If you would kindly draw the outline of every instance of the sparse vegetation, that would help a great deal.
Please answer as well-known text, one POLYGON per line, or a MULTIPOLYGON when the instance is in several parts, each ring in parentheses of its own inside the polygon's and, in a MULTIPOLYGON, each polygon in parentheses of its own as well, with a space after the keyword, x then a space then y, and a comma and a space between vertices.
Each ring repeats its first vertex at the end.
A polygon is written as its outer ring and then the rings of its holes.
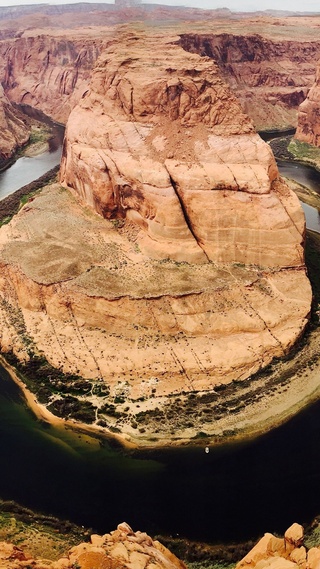
POLYGON ((67 521, 60 520, 52 516, 38 514, 11 501, 0 500, 0 540, 5 540, 10 541, 19 547, 26 548, 31 554, 35 556, 53 560, 57 559, 72 547, 82 541, 87 541, 92 530, 79 527, 67 521))

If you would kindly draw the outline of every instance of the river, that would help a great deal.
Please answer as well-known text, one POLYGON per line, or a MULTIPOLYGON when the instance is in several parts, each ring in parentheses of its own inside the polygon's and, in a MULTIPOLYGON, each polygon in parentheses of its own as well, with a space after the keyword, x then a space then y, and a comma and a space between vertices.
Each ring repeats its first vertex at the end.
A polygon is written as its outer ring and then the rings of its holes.
POLYGON ((24 111, 26 111, 34 117, 42 120, 52 129, 52 136, 49 141, 49 147, 48 151, 33 157, 22 156, 13 163, 13 165, 0 173, 0 200, 22 187, 37 179, 60 163, 63 138, 64 134, 64 127, 54 122, 38 111, 38 113, 24 105, 24 111))
POLYGON ((92 528, 99 532, 111 531, 122 521, 126 521, 135 528, 152 534, 178 535, 208 542, 236 542, 258 537, 266 531, 282 533, 294 521, 301 523, 310 522, 320 511, 320 471, 319 467, 320 447, 320 402, 308 408, 282 426, 252 441, 212 449, 206 454, 203 447, 129 452, 94 438, 38 421, 25 403, 20 391, 4 369, 0 367, 0 494, 1 498, 13 500, 32 509, 55 515, 92 528))

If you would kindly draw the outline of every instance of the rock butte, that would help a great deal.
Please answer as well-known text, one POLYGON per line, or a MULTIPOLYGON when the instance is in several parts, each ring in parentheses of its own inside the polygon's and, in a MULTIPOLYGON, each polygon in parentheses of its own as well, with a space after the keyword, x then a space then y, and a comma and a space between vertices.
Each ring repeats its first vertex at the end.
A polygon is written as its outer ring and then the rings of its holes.
POLYGON ((99 57, 89 89, 69 118, 61 167, 61 181, 76 197, 54 184, 30 201, 0 233, 1 295, 1 319, 7 323, 2 330, 1 349, 14 351, 20 359, 33 352, 43 353, 53 365, 80 375, 104 379, 116 397, 120 385, 128 401, 154 394, 159 397, 194 390, 209 390, 218 384, 246 378, 270 362, 272 358, 287 353, 305 328, 310 310, 311 290, 305 271, 303 251, 305 224, 299 201, 280 178, 270 147, 254 132, 253 126, 224 82, 212 60, 185 52, 176 42, 177 37, 140 35, 126 31, 99 57))

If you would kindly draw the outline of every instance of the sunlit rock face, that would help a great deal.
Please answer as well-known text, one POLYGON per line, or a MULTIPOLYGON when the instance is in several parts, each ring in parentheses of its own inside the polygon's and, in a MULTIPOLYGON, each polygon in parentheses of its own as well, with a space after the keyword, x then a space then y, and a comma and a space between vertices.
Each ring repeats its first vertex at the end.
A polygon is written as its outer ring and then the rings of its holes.
POLYGON ((186 565, 158 541, 153 539, 145 533, 140 531, 134 532, 128 524, 120 523, 116 530, 102 536, 95 534, 91 536, 90 542, 80 543, 67 552, 58 560, 51 560, 32 557, 27 551, 7 542, 0 542, 0 569, 21 569, 29 567, 37 569, 130 569, 134 567, 138 569, 186 569, 186 565))
POLYGON ((293 523, 286 531, 283 538, 277 537, 270 533, 266 533, 246 556, 236 565, 236 569, 253 569, 257 568, 264 569, 268 568, 277 569, 297 569, 299 568, 318 569, 320 561, 320 550, 319 546, 308 549, 304 544, 304 529, 299 523, 293 523))
POLYGON ((197 263, 213 262, 253 264, 264 267, 300 266, 303 262, 304 218, 298 200, 280 180, 272 152, 254 131, 252 124, 229 89, 221 79, 216 65, 208 58, 188 53, 176 44, 175 38, 151 38, 127 34, 115 43, 100 57, 94 71, 89 91, 71 114, 68 123, 61 169, 61 182, 75 191, 82 199, 105 218, 130 220, 140 228, 139 245, 148 256, 197 263))
MULTIPOLYGON (((17 358, 26 359, 33 353, 43 355, 53 366, 86 378, 98 378, 106 383, 113 401, 121 392, 122 406, 154 398, 159 409, 166 405, 167 397, 212 390, 219 385, 246 379, 276 358, 285 355, 301 335, 309 319, 311 291, 304 264, 304 217, 298 200, 280 178, 270 147, 256 134, 251 123, 209 59, 185 52, 177 43, 177 37, 140 35, 122 31, 97 62, 89 90, 69 117, 61 167, 61 184, 50 185, 25 205, 9 224, 0 229, 0 318, 7 323, 0 336, 1 350, 14 352, 17 358)), ((150 443, 133 427, 126 414, 121 412, 114 427, 140 444, 150 443)), ((188 439, 194 435, 187 423, 175 424, 174 432, 169 421, 164 427, 169 438, 188 439)))
POLYGON ((11 102, 31 106, 42 111, 47 115, 61 123, 65 123, 73 107, 87 88, 88 80, 92 68, 101 50, 107 44, 107 33, 104 39, 98 32, 94 38, 89 30, 83 34, 70 31, 68 35, 55 33, 55 29, 45 33, 36 30, 27 32, 23 37, 8 39, 0 43, 0 74, 1 82, 7 95, 11 102))

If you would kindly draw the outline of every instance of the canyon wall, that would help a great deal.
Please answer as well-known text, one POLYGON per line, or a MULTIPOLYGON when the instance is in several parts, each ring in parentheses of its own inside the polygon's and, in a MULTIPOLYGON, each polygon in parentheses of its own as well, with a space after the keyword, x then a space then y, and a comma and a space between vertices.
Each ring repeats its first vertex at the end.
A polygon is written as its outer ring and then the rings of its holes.
POLYGON ((20 147, 27 143, 29 139, 29 129, 24 122, 22 114, 13 107, 5 95, 2 87, 0 84, 0 169, 6 165, 9 159, 13 157, 13 156, 20 147))
POLYGON ((295 136, 297 140, 316 146, 320 146, 320 68, 319 63, 318 65, 315 80, 306 98, 299 107, 298 118, 298 124, 295 136))
POLYGON ((258 130, 281 128, 296 125, 297 108, 305 98, 314 79, 315 69, 315 63, 320 57, 320 41, 308 41, 302 37, 297 40, 294 31, 288 32, 289 38, 282 38, 277 33, 275 19, 274 38, 270 32, 270 22, 266 22, 266 32, 239 34, 236 29, 233 33, 211 34, 194 34, 190 33, 181 35, 180 45, 188 51, 213 58, 218 64, 224 79, 228 82, 241 104, 243 109, 253 120, 258 130))
POLYGON ((55 33, 51 31, 52 35, 44 33, 30 33, 23 37, 14 38, 0 42, 0 77, 6 94, 11 102, 27 104, 39 109, 59 122, 65 123, 71 110, 87 88, 90 72, 103 46, 107 45, 107 34, 97 39, 89 30, 86 34, 78 33, 75 38, 65 33, 55 38, 55 33))
POLYGON ((81 9, 59 13, 58 9, 48 14, 44 8, 34 15, 31 26, 28 14, 13 19, 10 11, 0 25, 0 79, 9 100, 18 103, 26 103, 38 108, 58 121, 65 123, 71 110, 88 87, 89 76, 97 57, 108 44, 116 38, 122 22, 129 21, 135 17, 152 25, 154 21, 172 35, 172 24, 168 26, 168 20, 176 20, 174 33, 181 35, 176 41, 186 50, 213 58, 217 63, 224 79, 229 82, 246 113, 252 118, 257 129, 282 128, 296 125, 297 107, 304 99, 314 79, 315 63, 320 57, 320 43, 316 34, 316 23, 314 19, 300 19, 298 23, 289 18, 280 21, 276 18, 242 17, 230 16, 226 11, 214 12, 214 20, 210 11, 168 9, 152 7, 141 7, 122 11, 108 9, 100 12, 96 9, 88 12, 81 9), (196 17, 203 22, 188 24, 180 20, 196 17), (295 29, 299 24, 299 40, 295 29))

